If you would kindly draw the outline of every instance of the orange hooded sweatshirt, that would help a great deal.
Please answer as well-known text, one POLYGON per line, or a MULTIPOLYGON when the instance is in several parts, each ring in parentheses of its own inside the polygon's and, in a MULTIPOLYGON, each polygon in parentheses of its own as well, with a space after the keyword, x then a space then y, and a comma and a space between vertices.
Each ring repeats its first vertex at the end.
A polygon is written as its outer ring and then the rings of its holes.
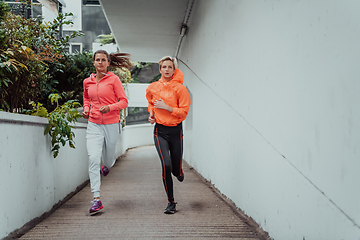
POLYGON ((108 72, 97 84, 96 74, 91 74, 90 77, 86 78, 83 82, 84 91, 83 102, 84 111, 90 111, 89 121, 98 124, 111 124, 120 122, 120 114, 119 110, 126 108, 128 105, 128 101, 124 89, 120 80, 118 76, 111 72, 108 72), (110 111, 104 114, 99 111, 99 107, 106 105, 110 106, 110 111))
POLYGON ((150 84, 146 91, 146 97, 149 103, 148 108, 149 113, 152 111, 154 114, 156 123, 161 124, 167 126, 175 126, 185 120, 188 113, 191 102, 190 96, 185 86, 182 84, 184 76, 182 72, 178 69, 175 69, 174 75, 170 81, 166 81, 165 79, 161 78, 156 82, 150 84), (164 100, 165 104, 170 105, 173 109, 172 113, 164 109, 159 109, 154 107, 154 101, 160 99, 164 100))

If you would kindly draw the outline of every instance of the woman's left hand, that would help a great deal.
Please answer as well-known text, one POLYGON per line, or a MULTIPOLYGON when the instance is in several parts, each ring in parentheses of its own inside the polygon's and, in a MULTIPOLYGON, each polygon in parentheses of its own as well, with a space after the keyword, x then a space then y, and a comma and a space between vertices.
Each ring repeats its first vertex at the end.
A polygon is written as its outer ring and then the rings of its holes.
POLYGON ((159 100, 155 100, 154 105, 154 107, 160 109, 164 109, 170 112, 172 112, 173 109, 171 109, 173 108, 165 104, 164 100, 160 99, 159 100))
POLYGON ((106 113, 110 111, 110 107, 107 105, 100 107, 99 111, 102 113, 106 113))

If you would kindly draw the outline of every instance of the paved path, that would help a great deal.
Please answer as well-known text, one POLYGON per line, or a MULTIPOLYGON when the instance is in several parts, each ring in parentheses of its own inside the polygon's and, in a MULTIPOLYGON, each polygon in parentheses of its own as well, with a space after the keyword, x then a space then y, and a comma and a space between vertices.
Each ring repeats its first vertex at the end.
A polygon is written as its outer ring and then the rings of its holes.
POLYGON ((104 208, 101 212, 91 217, 88 212, 92 198, 89 184, 65 203, 47 218, 21 237, 21 239, 167 239, 171 238, 184 239, 265 239, 253 226, 252 222, 247 220, 217 194, 212 187, 185 163, 184 167, 185 179, 181 184, 174 176, 174 193, 178 211, 172 215, 163 214, 163 211, 167 204, 167 198, 162 184, 161 173, 161 166, 154 146, 146 146, 128 150, 126 154, 117 161, 107 177, 102 177, 101 196, 104 208))

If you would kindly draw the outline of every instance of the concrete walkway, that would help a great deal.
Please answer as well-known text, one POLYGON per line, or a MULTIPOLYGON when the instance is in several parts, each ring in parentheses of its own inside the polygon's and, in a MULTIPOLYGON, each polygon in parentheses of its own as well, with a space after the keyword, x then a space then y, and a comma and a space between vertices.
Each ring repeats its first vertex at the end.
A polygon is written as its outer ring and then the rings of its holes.
POLYGON ((220 196, 213 187, 209 184, 190 167, 184 162, 185 181, 180 184, 174 176, 174 193, 178 211, 172 215, 162 213, 167 204, 167 198, 163 186, 161 175, 161 166, 154 146, 146 146, 128 150, 124 156, 119 159, 111 170, 108 176, 102 178, 101 197, 104 207, 103 211, 91 217, 88 212, 91 205, 92 196, 89 184, 66 202, 52 214, 20 238, 23 239, 167 239, 171 238, 186 239, 267 239, 266 234, 259 229, 257 231, 255 224, 220 196))

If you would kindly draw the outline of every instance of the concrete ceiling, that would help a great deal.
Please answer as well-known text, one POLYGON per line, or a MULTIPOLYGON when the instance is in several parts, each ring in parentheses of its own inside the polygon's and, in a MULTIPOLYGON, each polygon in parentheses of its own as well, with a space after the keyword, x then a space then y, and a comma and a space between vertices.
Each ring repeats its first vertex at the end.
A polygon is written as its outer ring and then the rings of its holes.
POLYGON ((109 24, 111 30, 119 47, 121 52, 131 53, 133 61, 156 62, 162 57, 168 55, 175 56, 181 39, 181 32, 183 24, 187 22, 188 16, 190 14, 193 0, 99 0, 109 24))

